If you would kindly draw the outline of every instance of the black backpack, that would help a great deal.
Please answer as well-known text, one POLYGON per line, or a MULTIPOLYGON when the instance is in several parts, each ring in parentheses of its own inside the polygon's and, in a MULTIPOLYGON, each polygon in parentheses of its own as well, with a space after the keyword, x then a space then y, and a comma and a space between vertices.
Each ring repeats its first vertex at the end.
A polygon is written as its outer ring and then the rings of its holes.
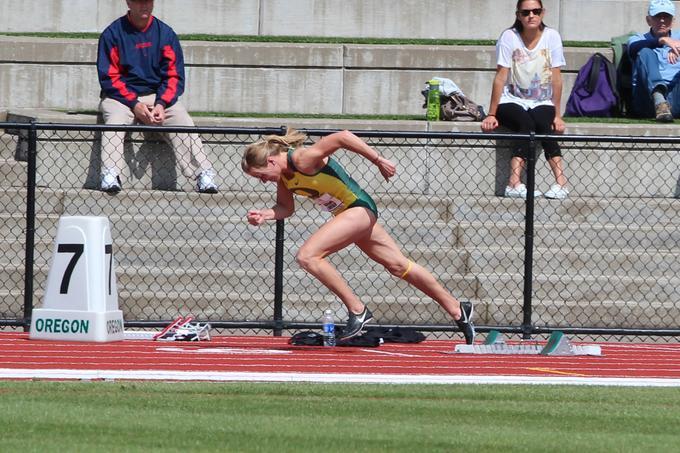
POLYGON ((622 116, 631 116, 632 88, 632 75, 634 63, 628 52, 628 40, 636 33, 632 32, 610 38, 614 59, 614 64, 616 68, 617 83, 617 87, 619 94, 619 109, 622 116))

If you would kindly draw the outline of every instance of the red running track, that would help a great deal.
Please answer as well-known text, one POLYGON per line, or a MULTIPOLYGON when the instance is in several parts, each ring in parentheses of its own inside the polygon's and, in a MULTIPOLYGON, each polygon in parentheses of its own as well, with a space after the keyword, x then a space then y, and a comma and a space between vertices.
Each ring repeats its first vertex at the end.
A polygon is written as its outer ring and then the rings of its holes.
POLYGON ((600 344, 603 356, 479 355, 453 353, 455 341, 427 341, 417 344, 384 344, 377 348, 347 347, 328 348, 290 346, 283 337, 215 337, 207 342, 164 342, 137 340, 107 343, 89 343, 29 340, 26 333, 0 332, 0 379, 146 379, 169 380, 367 382, 412 383, 563 383, 600 385, 635 385, 680 386, 680 344, 600 344))

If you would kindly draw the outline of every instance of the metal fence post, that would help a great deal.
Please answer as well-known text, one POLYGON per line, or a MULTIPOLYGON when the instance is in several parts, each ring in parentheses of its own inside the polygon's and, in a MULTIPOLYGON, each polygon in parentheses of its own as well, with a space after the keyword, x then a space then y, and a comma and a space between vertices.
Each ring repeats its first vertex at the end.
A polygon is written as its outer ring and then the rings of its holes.
POLYGON ((24 331, 29 331, 33 305, 33 293, 35 238, 35 216, 37 152, 37 130, 35 120, 31 120, 28 138, 27 177, 26 219, 25 271, 24 294, 24 317, 23 321, 24 331))
POLYGON ((283 308, 283 271, 284 265, 283 261, 284 251, 284 233, 285 221, 279 218, 276 222, 275 254, 274 273, 274 330, 273 332, 274 336, 282 336, 283 308))
POLYGON ((533 252, 534 230, 534 205, 536 150, 536 146, 535 133, 531 131, 529 142, 527 160, 527 185, 525 225, 525 242, 523 304, 523 314, 522 331, 523 339, 530 339, 533 332, 532 317, 532 295, 533 289, 532 285, 533 275, 533 252))

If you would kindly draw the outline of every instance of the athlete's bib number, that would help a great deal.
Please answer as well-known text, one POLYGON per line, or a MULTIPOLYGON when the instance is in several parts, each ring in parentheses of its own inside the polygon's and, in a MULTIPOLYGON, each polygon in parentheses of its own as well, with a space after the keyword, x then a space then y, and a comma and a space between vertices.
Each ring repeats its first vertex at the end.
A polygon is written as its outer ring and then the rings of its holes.
POLYGON ((318 204, 322 210, 330 212, 335 211, 335 210, 344 206, 341 200, 333 197, 330 194, 326 193, 314 199, 314 202, 318 204))

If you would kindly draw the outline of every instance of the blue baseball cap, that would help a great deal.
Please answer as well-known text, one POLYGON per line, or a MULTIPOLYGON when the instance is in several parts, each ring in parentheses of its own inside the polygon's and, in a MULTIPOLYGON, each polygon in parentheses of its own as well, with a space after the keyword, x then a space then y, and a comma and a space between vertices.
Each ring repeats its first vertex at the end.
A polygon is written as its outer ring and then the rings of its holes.
POLYGON ((648 13, 649 16, 655 16, 659 14, 665 13, 675 17, 675 8, 674 3, 670 0, 651 0, 649 4, 648 13))

